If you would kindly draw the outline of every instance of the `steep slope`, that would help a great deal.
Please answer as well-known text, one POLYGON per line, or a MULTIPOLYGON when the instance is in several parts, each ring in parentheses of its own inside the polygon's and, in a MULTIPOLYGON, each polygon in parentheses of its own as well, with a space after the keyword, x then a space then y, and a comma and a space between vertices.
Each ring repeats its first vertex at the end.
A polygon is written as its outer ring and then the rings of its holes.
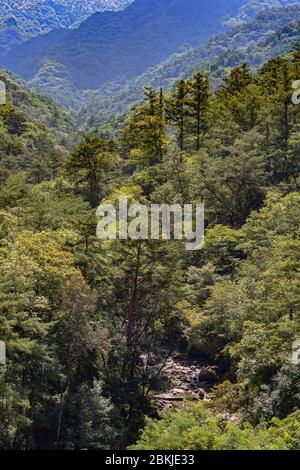
POLYGON ((21 171, 26 173, 29 180, 37 182, 55 177, 62 162, 67 149, 72 145, 72 137, 74 133, 74 121, 67 112, 63 110, 49 98, 37 95, 28 91, 25 84, 19 79, 3 69, 0 69, 0 80, 6 82, 6 104, 0 105, 0 185, 12 173, 21 171))
POLYGON ((28 39, 58 28, 70 28, 78 25, 94 13, 99 11, 118 10, 126 7, 133 0, 27 0, 18 0, 10 1, 3 0, 0 5, 0 58, 4 56, 8 51, 17 45, 28 39))
POLYGON ((71 31, 59 40, 53 42, 51 37, 45 46, 35 49, 34 42, 26 43, 15 50, 5 59, 5 66, 19 75, 26 79, 33 78, 40 68, 49 62, 64 67, 70 76, 71 82, 76 89, 97 88, 101 85, 120 77, 132 77, 144 72, 146 68, 155 65, 186 43, 192 46, 198 45, 209 37, 222 29, 221 22, 225 15, 232 15, 240 6, 244 4, 246 0, 233 0, 226 2, 219 0, 136 0, 122 12, 112 13, 97 13, 80 25, 78 29, 71 31))
POLYGON ((247 21, 256 17, 260 13, 265 10, 269 8, 284 8, 289 6, 295 4, 299 3, 299 0, 249 0, 245 5, 241 6, 236 15, 228 19, 225 23, 229 26, 237 26, 247 21))
POLYGON ((143 97, 145 84, 148 84, 156 88, 161 87, 165 89, 171 87, 177 80, 187 78, 198 68, 209 70, 217 79, 223 75, 228 67, 233 67, 243 62, 247 62, 251 65, 256 67, 273 57, 299 47, 300 33, 300 3, 284 8, 268 9, 258 14, 256 18, 240 23, 229 31, 212 39, 204 46, 188 49, 180 53, 174 54, 157 66, 149 69, 139 77, 130 81, 122 81, 111 83, 100 88, 94 95, 87 106, 83 107, 79 117, 81 123, 87 122, 97 126, 109 121, 116 114, 122 114, 134 103, 143 97))
POLYGON ((63 109, 49 97, 33 93, 28 89, 28 85, 20 78, 0 67, 0 80, 6 82, 7 98, 8 105, 11 105, 17 108, 26 118, 30 122, 43 127, 50 133, 58 137, 71 132, 74 130, 74 122, 70 114, 63 109))

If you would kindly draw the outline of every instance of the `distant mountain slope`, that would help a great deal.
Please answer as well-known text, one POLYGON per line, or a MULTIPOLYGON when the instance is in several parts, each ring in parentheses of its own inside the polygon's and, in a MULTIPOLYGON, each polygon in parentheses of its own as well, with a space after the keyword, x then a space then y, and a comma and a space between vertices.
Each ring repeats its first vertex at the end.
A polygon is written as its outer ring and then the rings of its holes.
POLYGON ((28 85, 21 79, 10 72, 0 67, 0 80, 6 82, 7 97, 7 101, 18 109, 22 113, 23 113, 27 120, 39 127, 44 127, 47 131, 58 137, 73 131, 75 124, 73 119, 70 114, 63 109, 54 101, 49 97, 33 93, 28 89, 28 85))
POLYGON ((53 37, 48 37, 49 41, 37 50, 32 42, 24 44, 11 53, 5 61, 5 66, 19 75, 27 79, 32 79, 41 67, 49 63, 56 64, 58 68, 63 67, 70 76, 71 82, 76 89, 96 88, 119 77, 131 77, 143 73, 147 67, 153 66, 177 50, 179 46, 187 42, 190 46, 199 44, 222 29, 221 23, 224 16, 234 14, 241 5, 245 4, 245 0, 233 0, 229 1, 219 0, 135 0, 130 6, 123 11, 116 13, 97 13, 81 24, 78 29, 69 32, 59 40, 53 41, 53 37))
POLYGON ((237 14, 225 21, 225 24, 232 27, 237 26, 254 18, 260 13, 265 10, 269 8, 284 8, 289 6, 295 4, 299 3, 299 0, 249 0, 246 4, 241 6, 237 13, 237 14))
POLYGON ((69 28, 78 25, 94 13, 99 11, 118 10, 126 7, 132 0, 1 0, 0 7, 0 58, 4 56, 10 49, 28 39, 36 36, 40 34, 44 34, 54 29, 61 28, 69 28))
POLYGON ((190 49, 173 55, 157 66, 149 69, 135 80, 114 82, 100 88, 94 95, 87 106, 84 106, 79 116, 81 124, 85 122, 95 126, 101 126, 117 114, 122 114, 134 103, 142 98, 145 85, 149 84, 156 88, 161 87, 168 89, 175 81, 188 77, 198 68, 209 70, 216 78, 226 72, 226 68, 235 66, 245 61, 256 67, 273 57, 284 53, 296 48, 300 48, 300 4, 284 8, 268 9, 258 14, 256 18, 241 23, 230 30, 210 40, 207 45, 190 49))
POLYGON ((39 5, 44 6, 42 5, 51 4, 63 7, 67 7, 72 14, 79 16, 89 15, 97 11, 116 10, 123 8, 127 5, 134 0, 52 0, 1 0, 0 13, 4 12, 10 9, 28 10, 33 7, 39 5))
MULTIPOLYGON (((67 150, 72 146, 75 126, 72 118, 62 109, 48 97, 39 96, 28 91, 25 84, 18 78, 0 68, 0 80, 6 83, 7 96, 6 103, 0 106, 0 185, 10 174, 26 171, 26 178, 32 181, 37 182, 55 177, 57 170, 61 165, 67 150)), ((12 187, 12 191, 18 192, 17 188, 12 187)))

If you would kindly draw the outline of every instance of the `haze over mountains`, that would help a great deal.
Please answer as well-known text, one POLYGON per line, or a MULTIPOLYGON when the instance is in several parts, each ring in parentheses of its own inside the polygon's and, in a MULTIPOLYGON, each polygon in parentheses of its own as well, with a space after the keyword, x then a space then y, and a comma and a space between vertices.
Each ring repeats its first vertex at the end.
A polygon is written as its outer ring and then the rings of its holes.
POLYGON ((45 0, 3 0, 1 3, 0 11, 8 8, 15 9, 26 10, 38 5, 51 4, 51 3, 62 6, 65 6, 75 11, 79 9, 84 10, 87 12, 91 12, 98 11, 97 8, 103 9, 107 9, 120 8, 120 6, 130 3, 130 1, 124 0, 54 0, 53 2, 45 0))
POLYGON ((0 5, 0 58, 7 53, 10 49, 28 39, 58 28, 68 28, 77 26, 95 12, 111 10, 118 10, 127 6, 133 0, 1 0, 0 5))
POLYGON ((131 105, 142 99, 144 95, 145 85, 158 89, 162 86, 163 90, 171 89, 179 80, 190 78, 198 69, 208 71, 215 81, 215 86, 221 83, 221 78, 228 73, 230 68, 245 63, 257 68, 266 61, 295 49, 300 49, 300 2, 295 2, 280 8, 271 8, 262 10, 253 18, 240 20, 240 11, 237 16, 230 19, 233 27, 229 30, 212 38, 204 45, 173 54, 156 66, 148 69, 140 76, 128 81, 122 80, 102 86, 82 109, 79 117, 82 123, 90 119, 90 123, 97 127, 109 122, 117 114, 121 115, 129 109, 131 105))
POLYGON ((43 37, 32 40, 16 48, 7 56, 4 65, 27 80, 33 78, 40 68, 48 64, 57 64, 57 70, 68 75, 71 82, 76 89, 97 88, 101 85, 122 76, 132 77, 144 72, 147 67, 152 66, 158 63, 183 45, 195 46, 201 44, 212 35, 222 30, 222 21, 226 15, 231 15, 236 12, 239 7, 244 4, 246 0, 232 0, 228 2, 220 0, 154 0, 135 0, 131 5, 121 12, 96 13, 81 24, 77 29, 66 32, 55 32, 43 37))
MULTIPOLYGON (((99 115, 98 122, 103 122, 113 114, 123 112, 129 105, 142 97, 145 83, 150 83, 154 86, 166 89, 185 74, 193 72, 197 66, 209 67, 213 64, 220 69, 236 65, 244 60, 256 65, 269 58, 288 50, 298 33, 300 14, 300 0, 232 0, 228 2, 221 0, 106 0, 84 1, 56 0, 41 1, 35 0, 6 2, 6 7, 12 9, 16 18, 16 10, 25 15, 28 21, 39 21, 35 8, 42 14, 49 32, 14 46, 4 59, 0 54, 1 64, 29 82, 33 90, 49 94, 65 107, 78 110, 84 105, 84 113, 99 115), (56 10, 56 19, 63 18, 65 23, 59 24, 52 21, 48 8, 56 10), (127 6, 123 11, 90 14, 102 8, 121 9, 127 6)), ((4 3, 0 7, 0 19, 3 18, 4 3)), ((0 51, 3 37, 0 30, 0 51)))
POLYGON ((245 4, 241 6, 237 14, 232 18, 225 22, 229 26, 236 26, 252 19, 259 13, 267 9, 272 8, 284 8, 294 4, 298 4, 300 0, 249 0, 245 4))

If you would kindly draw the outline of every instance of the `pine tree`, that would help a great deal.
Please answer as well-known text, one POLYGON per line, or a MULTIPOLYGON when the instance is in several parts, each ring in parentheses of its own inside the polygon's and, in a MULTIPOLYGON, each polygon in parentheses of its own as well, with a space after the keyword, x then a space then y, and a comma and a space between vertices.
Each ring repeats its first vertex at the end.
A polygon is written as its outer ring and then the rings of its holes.
POLYGON ((207 119, 208 101, 210 90, 208 77, 202 73, 198 71, 194 76, 188 83, 188 96, 187 101, 189 120, 189 131, 195 139, 195 150, 199 151, 200 148, 201 138, 204 135, 207 128, 207 119))
POLYGON ((185 148, 185 137, 187 132, 188 110, 188 85, 187 81, 182 80, 178 85, 175 90, 167 101, 166 108, 167 121, 174 125, 176 134, 178 141, 179 150, 183 151, 185 148))
POLYGON ((85 137, 85 138, 74 150, 65 163, 65 169, 69 177, 75 184, 78 189, 83 190, 92 207, 96 207, 104 196, 108 193, 109 185, 109 181, 108 172, 113 170, 116 160, 116 148, 114 144, 111 140, 107 141, 95 135, 85 137))
POLYGON ((136 164, 140 164, 144 166, 152 166, 162 161, 165 142, 166 144, 166 134, 164 112, 164 97, 162 91, 156 92, 152 87, 146 87, 144 103, 133 111, 127 122, 122 135, 122 143, 131 162, 136 164))

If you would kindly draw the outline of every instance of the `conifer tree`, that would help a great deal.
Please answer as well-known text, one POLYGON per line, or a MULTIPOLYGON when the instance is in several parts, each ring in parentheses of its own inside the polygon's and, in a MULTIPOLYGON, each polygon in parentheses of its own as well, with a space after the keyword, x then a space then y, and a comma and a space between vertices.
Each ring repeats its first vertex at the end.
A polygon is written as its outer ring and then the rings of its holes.
POLYGON ((207 76, 200 72, 197 72, 194 76, 188 83, 188 91, 189 93, 187 101, 189 120, 189 131, 195 139, 195 150, 199 151, 200 147, 201 137, 205 132, 207 128, 207 116, 206 116, 208 104, 209 92, 209 81, 207 76))
POLYGON ((167 118, 170 123, 174 125, 179 148, 182 152, 185 148, 185 138, 187 130, 188 112, 188 85, 187 81, 182 80, 178 85, 175 90, 171 95, 167 102, 166 109, 167 118))
POLYGON ((166 136, 164 112, 164 97, 162 91, 156 92, 152 87, 146 87, 144 103, 136 108, 128 120, 122 135, 122 142, 127 154, 133 163, 140 164, 144 166, 152 166, 162 161, 164 148, 166 141, 166 136))
POLYGON ((79 190, 83 190, 92 207, 96 207, 107 192, 109 184, 108 174, 109 170, 113 170, 114 165, 116 161, 116 149, 114 143, 110 140, 104 140, 96 135, 92 135, 86 137, 74 150, 65 163, 65 168, 70 178, 79 190))

